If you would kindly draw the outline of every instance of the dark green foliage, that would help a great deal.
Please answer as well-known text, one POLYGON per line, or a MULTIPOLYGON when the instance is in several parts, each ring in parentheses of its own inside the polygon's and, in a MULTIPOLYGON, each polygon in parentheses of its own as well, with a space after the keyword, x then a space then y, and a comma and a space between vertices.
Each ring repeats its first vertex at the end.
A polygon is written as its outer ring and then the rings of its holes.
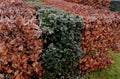
POLYGON ((113 11, 120 12, 120 1, 112 1, 111 4, 110 9, 113 11))
POLYGON ((75 78, 79 79, 82 77, 79 74, 78 67, 78 63, 79 59, 80 59, 84 56, 84 52, 81 49, 80 45, 82 40, 82 36, 80 32, 84 27, 84 25, 82 21, 81 17, 77 16, 74 16, 66 13, 60 10, 51 8, 47 7, 49 8, 41 8, 38 10, 38 14, 36 15, 39 21, 39 25, 43 32, 42 37, 40 37, 48 42, 44 44, 44 48, 42 56, 42 60, 44 63, 43 65, 45 69, 45 72, 43 78, 46 79, 67 79, 65 78, 71 79, 75 79, 75 78))

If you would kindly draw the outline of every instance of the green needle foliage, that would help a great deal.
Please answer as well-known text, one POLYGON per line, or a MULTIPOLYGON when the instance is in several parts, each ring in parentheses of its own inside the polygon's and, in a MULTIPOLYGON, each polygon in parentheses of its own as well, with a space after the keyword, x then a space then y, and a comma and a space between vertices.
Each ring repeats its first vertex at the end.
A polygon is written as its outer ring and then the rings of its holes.
POLYGON ((45 71, 44 76, 43 74, 43 79, 79 79, 82 77, 79 75, 78 64, 79 66, 78 62, 84 55, 84 53, 81 48, 80 45, 82 40, 82 36, 80 31, 85 28, 82 20, 81 17, 69 14, 57 9, 46 7, 47 8, 43 7, 45 8, 39 8, 37 15, 36 15, 39 21, 39 25, 43 32, 41 39, 42 37, 42 39, 47 41, 48 42, 44 44, 44 47, 42 57, 43 64, 45 71))
POLYGON ((120 1, 112 1, 111 3, 110 10, 117 12, 119 12, 120 14, 120 1))

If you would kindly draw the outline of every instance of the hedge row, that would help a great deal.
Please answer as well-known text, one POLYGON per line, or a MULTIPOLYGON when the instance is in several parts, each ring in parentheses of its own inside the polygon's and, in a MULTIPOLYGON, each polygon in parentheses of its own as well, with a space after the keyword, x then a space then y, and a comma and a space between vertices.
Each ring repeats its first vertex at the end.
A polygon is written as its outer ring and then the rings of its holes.
POLYGON ((79 68, 78 70, 79 64, 78 65, 79 59, 80 59, 84 56, 84 52, 82 50, 80 46, 80 44, 82 40, 82 36, 80 30, 84 29, 84 25, 82 21, 81 17, 68 14, 60 10, 49 8, 40 8, 36 16, 39 22, 39 25, 43 32, 42 33, 38 26, 38 23, 34 15, 36 14, 36 10, 30 5, 21 0, 9 0, 3 1, 1 0, 0 7, 0 59, 0 63, 1 61, 0 68, 0 73, 1 77, 0 78, 21 79, 42 79, 40 78, 49 79, 54 79, 58 78, 59 79, 64 78, 62 79, 71 78, 81 78, 81 76, 79 73, 79 68), (44 76, 43 73, 43 67, 41 66, 44 66, 44 76), (44 43, 44 47, 42 47, 43 45, 43 41, 44 43), (42 59, 43 62, 41 62, 41 59, 42 59), (41 53, 42 53, 42 57, 41 57, 41 53))
POLYGON ((45 42, 44 44, 42 57, 43 65, 45 71, 44 72, 43 78, 46 79, 70 79, 81 78, 81 76, 78 69, 79 65, 78 63, 80 59, 84 56, 84 52, 82 50, 80 46, 82 40, 82 36, 80 31, 83 29, 84 29, 84 25, 82 21, 81 17, 77 16, 74 16, 70 14, 68 14, 60 10, 48 7, 44 8, 42 8, 38 9, 37 17, 39 21, 39 25, 43 32, 41 37, 45 42))
POLYGON ((38 38, 40 37, 42 33, 37 24, 37 20, 34 18, 37 18, 33 15, 36 14, 36 11, 31 5, 27 4, 21 0, 0 0, 0 78, 3 79, 40 79, 42 75, 42 71, 43 69, 41 65, 42 63, 40 60, 41 55, 42 51, 42 43, 40 39, 38 38))
POLYGON ((109 56, 108 51, 109 50, 119 51, 120 48, 119 47, 117 44, 119 42, 120 38, 120 32, 119 34, 120 28, 120 17, 118 13, 112 12, 108 10, 104 9, 96 9, 92 7, 86 5, 82 5, 74 3, 64 1, 54 0, 44 0, 45 3, 51 6, 59 8, 73 14, 77 14, 82 15, 85 23, 85 28, 82 32, 82 34, 84 38, 82 44, 82 48, 85 53, 86 51, 86 54, 84 58, 79 62, 80 66, 79 68, 81 72, 91 72, 95 70, 101 69, 102 68, 106 68, 112 64, 113 62, 112 58, 109 56))
POLYGON ((110 6, 110 4, 111 0, 66 0, 64 1, 74 2, 80 4, 82 4, 92 6, 95 8, 104 8, 102 7, 109 8, 110 6))
POLYGON ((60 10, 47 7, 46 8, 42 7, 43 8, 40 7, 38 11, 36 16, 38 20, 38 23, 34 15, 36 14, 36 10, 30 5, 26 3, 21 0, 4 0, 6 1, 0 0, 0 56, 0 75, 2 75, 4 79, 5 78, 16 79, 43 79, 41 78, 48 79, 76 79, 74 78, 80 79, 82 78, 80 74, 81 73, 85 72, 89 72, 103 68, 105 68, 113 63, 113 61, 111 57, 110 57, 108 53, 108 49, 113 49, 111 50, 119 51, 119 46, 117 45, 120 39, 120 23, 120 18, 119 14, 111 12, 108 10, 103 9, 99 9, 97 10, 92 7, 88 6, 80 5, 73 3, 69 3, 64 1, 50 0, 52 1, 46 0, 48 4, 58 7, 72 13, 82 15, 85 23, 85 27, 82 20, 79 16, 66 13, 65 12, 60 10), (85 54, 85 58, 81 59, 84 55, 85 54), (43 67, 41 66, 44 66, 44 70, 43 72, 43 67), (105 17, 107 16, 112 16, 110 17, 105 17), (79 74, 79 70, 80 68, 80 72, 79 74), (83 35, 84 39, 82 37, 83 35), (82 50, 83 48, 84 52, 82 50), (70 5, 72 6, 67 6, 70 5), (42 30, 43 32, 40 31, 42 30))

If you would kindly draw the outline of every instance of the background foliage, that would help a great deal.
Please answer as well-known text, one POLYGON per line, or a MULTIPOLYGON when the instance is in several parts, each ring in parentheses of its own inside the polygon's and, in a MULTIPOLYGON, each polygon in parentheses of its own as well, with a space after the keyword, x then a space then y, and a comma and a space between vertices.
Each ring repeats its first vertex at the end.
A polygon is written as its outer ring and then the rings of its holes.
POLYGON ((111 4, 110 9, 113 11, 120 12, 120 1, 112 1, 111 4))

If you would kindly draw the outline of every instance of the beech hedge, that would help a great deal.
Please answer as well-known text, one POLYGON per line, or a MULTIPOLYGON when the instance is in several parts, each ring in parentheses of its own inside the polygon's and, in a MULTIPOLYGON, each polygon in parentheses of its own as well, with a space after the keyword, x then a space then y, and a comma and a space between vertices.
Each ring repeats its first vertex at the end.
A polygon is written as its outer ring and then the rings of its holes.
POLYGON ((78 71, 79 63, 78 65, 79 59, 80 59, 84 56, 84 52, 82 50, 80 46, 82 40, 82 36, 80 31, 83 29, 84 29, 84 24, 81 17, 76 15, 72 15, 64 12, 60 10, 54 8, 46 7, 42 8, 40 7, 38 11, 37 15, 36 15, 39 21, 39 25, 43 32, 42 35, 43 36, 39 39, 42 39, 44 42, 43 52, 42 56, 43 66, 45 71, 43 77, 45 79, 65 79, 69 78, 70 79, 77 78, 81 78, 81 76, 79 74, 79 69, 78 71))
POLYGON ((32 5, 28 4, 21 0, 0 0, 0 79, 41 79, 43 69, 41 65, 43 63, 38 59, 41 58, 42 48, 42 44, 43 44, 39 38, 40 35, 41 37, 42 32, 38 25, 37 24, 37 20, 34 15, 36 14, 36 11, 32 5))
POLYGON ((79 3, 77 4, 88 5, 98 9, 105 8, 109 8, 110 6, 110 4, 111 0, 66 0, 64 1, 79 3))
POLYGON ((77 14, 83 17, 83 19, 85 23, 85 28, 82 32, 82 33, 84 40, 83 40, 81 45, 82 45, 83 50, 86 54, 82 60, 81 58, 79 62, 80 66, 79 68, 81 73, 88 72, 90 72, 98 70, 105 68, 106 68, 112 64, 113 64, 113 60, 109 54, 108 51, 111 50, 115 52, 119 52, 120 50, 119 39, 120 41, 120 31, 119 33, 120 27, 120 14, 116 13, 117 12, 112 12, 109 10, 104 8, 100 9, 96 9, 93 7, 81 4, 77 4, 75 3, 69 2, 62 0, 44 0, 44 3, 50 6, 62 9, 63 10, 72 14, 77 14))

